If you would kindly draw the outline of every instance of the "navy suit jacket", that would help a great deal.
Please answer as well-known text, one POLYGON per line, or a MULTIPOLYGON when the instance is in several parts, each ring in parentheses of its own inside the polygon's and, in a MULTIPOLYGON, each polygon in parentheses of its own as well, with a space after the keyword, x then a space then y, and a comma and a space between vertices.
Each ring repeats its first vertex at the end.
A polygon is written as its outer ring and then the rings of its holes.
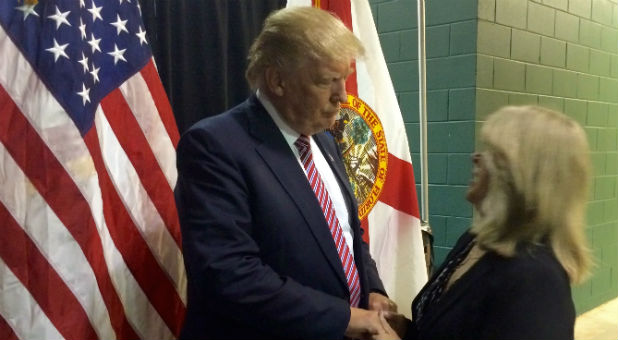
MULTIPOLYGON (((181 225, 183 250, 188 279, 188 303, 185 323, 181 334, 181 338, 294 338, 331 339, 342 338, 349 321, 349 292, 341 262, 322 211, 303 171, 280 131, 254 94, 246 101, 224 113, 198 122, 183 135, 178 146, 178 180, 175 192, 181 225)), ((348 182, 339 151, 331 135, 324 132, 313 136, 338 180, 348 207, 354 239, 354 252, 362 289, 361 306, 366 308, 370 291, 384 292, 374 261, 370 257, 367 244, 362 241, 356 203, 348 182)))

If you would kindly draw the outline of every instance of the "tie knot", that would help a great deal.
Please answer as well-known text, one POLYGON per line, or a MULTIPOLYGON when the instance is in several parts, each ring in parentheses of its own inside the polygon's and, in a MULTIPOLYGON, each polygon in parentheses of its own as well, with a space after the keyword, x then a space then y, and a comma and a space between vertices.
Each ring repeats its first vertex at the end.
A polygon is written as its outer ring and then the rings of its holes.
POLYGON ((294 144, 301 153, 306 150, 310 148, 310 144, 309 137, 305 135, 300 135, 294 144))

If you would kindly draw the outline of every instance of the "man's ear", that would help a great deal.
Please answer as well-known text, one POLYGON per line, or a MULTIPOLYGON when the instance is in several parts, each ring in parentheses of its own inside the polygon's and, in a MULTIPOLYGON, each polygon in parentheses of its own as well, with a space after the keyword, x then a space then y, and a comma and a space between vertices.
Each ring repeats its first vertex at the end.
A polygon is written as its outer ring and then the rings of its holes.
POLYGON ((265 71, 265 79, 266 85, 270 92, 278 96, 283 96, 285 87, 285 82, 282 76, 281 72, 278 67, 268 66, 265 71))

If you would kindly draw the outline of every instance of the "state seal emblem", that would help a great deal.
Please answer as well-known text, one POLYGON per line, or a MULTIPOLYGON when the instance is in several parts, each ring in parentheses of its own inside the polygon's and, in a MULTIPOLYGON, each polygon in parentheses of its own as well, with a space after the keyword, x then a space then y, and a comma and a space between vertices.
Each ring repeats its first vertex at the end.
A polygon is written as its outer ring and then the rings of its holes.
POLYGON ((336 139, 342 153, 347 174, 359 206, 358 216, 361 220, 366 217, 376 203, 384 185, 386 178, 388 156, 387 145, 382 124, 374 111, 363 101, 355 96, 348 94, 347 102, 341 104, 340 115, 331 130, 336 139))

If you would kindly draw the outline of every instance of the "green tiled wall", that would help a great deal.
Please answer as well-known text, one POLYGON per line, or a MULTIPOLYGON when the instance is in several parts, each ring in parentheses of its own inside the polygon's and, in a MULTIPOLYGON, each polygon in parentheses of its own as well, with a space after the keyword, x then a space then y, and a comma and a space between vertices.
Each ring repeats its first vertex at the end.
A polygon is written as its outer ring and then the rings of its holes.
MULTIPOLYGON (((426 0, 426 15, 428 127, 429 198, 430 224, 434 232, 436 261, 440 263, 457 238, 470 225, 472 210, 464 197, 471 170, 469 154, 474 151, 476 130, 488 114, 504 105, 538 104, 565 112, 584 126, 589 138, 593 171, 587 214, 587 233, 597 263, 592 278, 582 285, 573 288, 578 314, 618 295, 618 0, 426 0)), ((415 164, 419 164, 417 34, 416 0, 370 0, 374 16, 387 62, 401 106, 415 164)), ((416 179, 421 177, 416 166, 416 179)))

